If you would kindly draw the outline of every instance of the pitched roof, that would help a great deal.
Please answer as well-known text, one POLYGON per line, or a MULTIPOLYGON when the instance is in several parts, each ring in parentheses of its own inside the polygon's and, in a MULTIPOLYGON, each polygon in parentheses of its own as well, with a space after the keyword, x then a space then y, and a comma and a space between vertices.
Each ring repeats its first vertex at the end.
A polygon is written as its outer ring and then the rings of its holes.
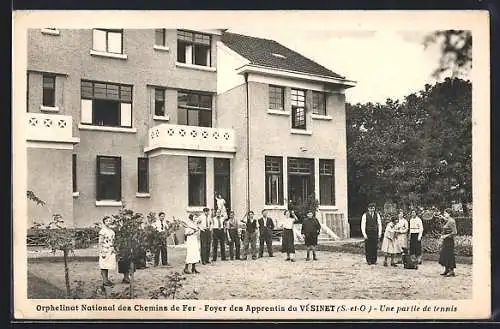
POLYGON ((283 70, 316 75, 343 79, 346 78, 330 70, 308 58, 282 45, 275 41, 266 39, 247 36, 228 32, 224 32, 222 36, 222 42, 231 49, 250 61, 250 64, 271 68, 283 70))

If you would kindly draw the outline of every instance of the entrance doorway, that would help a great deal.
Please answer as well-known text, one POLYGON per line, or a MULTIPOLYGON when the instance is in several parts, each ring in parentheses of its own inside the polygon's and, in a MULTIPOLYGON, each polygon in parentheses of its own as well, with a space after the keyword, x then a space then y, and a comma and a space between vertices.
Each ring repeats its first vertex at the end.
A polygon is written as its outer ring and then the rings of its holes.
POLYGON ((217 204, 215 197, 220 193, 225 201, 227 211, 229 212, 231 208, 231 192, 230 163, 230 159, 219 158, 215 158, 214 161, 214 209, 217 204))

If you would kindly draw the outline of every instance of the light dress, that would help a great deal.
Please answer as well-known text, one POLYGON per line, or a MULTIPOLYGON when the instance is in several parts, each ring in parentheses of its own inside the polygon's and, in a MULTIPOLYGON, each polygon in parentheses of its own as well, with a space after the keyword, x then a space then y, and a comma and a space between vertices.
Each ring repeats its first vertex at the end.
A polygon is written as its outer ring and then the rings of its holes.
POLYGON ((408 222, 404 217, 397 222, 394 229, 395 229, 395 238, 397 243, 401 249, 402 250, 403 248, 406 249, 408 248, 408 232, 409 226, 408 222))
POLYGON ((401 252, 401 248, 396 239, 395 238, 395 224, 391 222, 389 222, 386 227, 382 244, 381 249, 382 252, 389 254, 397 254, 401 252))
POLYGON ((186 254, 186 259, 185 264, 195 264, 201 261, 200 252, 200 232, 198 228, 195 228, 194 223, 188 223, 188 225, 185 229, 185 234, 187 235, 185 243, 187 251, 186 254))
POLYGON ((99 259, 99 268, 102 269, 112 270, 116 268, 116 253, 114 247, 115 232, 111 229, 105 226, 99 231, 99 241, 98 245, 99 259))
POLYGON ((226 203, 224 199, 222 198, 216 198, 217 206, 217 210, 220 210, 221 212, 222 217, 227 217, 227 211, 225 203, 226 203))

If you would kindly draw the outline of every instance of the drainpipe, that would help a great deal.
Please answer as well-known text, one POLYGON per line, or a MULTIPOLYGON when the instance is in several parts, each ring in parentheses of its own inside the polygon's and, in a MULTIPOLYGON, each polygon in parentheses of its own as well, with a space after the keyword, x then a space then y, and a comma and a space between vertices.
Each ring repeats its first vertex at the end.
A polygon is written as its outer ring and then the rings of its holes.
POLYGON ((247 192, 247 196, 246 205, 247 211, 246 213, 251 210, 250 205, 250 138, 249 105, 249 92, 248 77, 248 73, 244 73, 245 82, 246 90, 246 119, 247 141, 246 145, 247 151, 247 192))

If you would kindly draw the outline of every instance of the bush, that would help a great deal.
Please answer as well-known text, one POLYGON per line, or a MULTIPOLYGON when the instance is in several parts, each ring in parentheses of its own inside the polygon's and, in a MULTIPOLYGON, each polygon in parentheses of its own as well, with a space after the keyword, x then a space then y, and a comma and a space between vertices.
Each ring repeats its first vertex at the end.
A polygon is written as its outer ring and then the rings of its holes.
MULTIPOLYGON (((88 227, 86 228, 76 229, 72 228, 66 230, 73 236, 74 242, 74 249, 81 249, 88 248, 98 243, 98 236, 99 228, 93 227, 88 227)), ((44 228, 30 228, 27 232, 27 246, 45 246, 49 235, 49 232, 44 228)))
MULTIPOLYGON (((472 249, 472 236, 468 235, 462 236, 455 236, 455 255, 460 256, 468 257, 472 257, 473 253, 472 249)), ((441 245, 440 234, 433 233, 423 237, 422 240, 422 248, 423 252, 428 253, 434 254, 439 253, 441 249, 441 245)))

